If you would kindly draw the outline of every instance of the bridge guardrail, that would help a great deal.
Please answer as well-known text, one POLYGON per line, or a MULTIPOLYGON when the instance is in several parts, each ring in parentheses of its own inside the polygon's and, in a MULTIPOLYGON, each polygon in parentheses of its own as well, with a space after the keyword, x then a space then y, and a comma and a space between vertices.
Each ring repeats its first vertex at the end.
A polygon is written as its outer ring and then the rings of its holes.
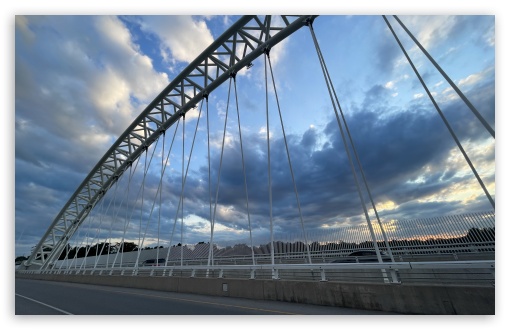
POLYGON ((458 283, 488 286, 495 286, 495 260, 475 260, 473 261, 431 261, 372 263, 325 263, 303 264, 268 264, 246 265, 193 265, 146 267, 92 268, 76 269, 30 270, 16 270, 24 274, 57 274, 80 275, 118 276, 157 276, 212 277, 221 278, 278 279, 317 281, 383 282, 395 284, 402 283, 432 283, 453 284, 458 283))

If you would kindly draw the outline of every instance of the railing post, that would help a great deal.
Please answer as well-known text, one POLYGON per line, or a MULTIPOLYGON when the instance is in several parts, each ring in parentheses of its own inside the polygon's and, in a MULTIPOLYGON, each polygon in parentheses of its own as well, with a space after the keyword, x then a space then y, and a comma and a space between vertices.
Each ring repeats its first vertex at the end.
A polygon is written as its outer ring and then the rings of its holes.
POLYGON ((392 280, 392 284, 401 284, 401 281, 399 277, 398 270, 392 269, 390 269, 390 273, 392 280))
POLYGON ((325 282, 327 281, 325 271, 325 269, 322 269, 320 270, 321 274, 321 282, 325 282))
POLYGON ((272 271, 272 279, 274 280, 278 280, 280 279, 279 274, 279 270, 275 268, 273 268, 272 271))

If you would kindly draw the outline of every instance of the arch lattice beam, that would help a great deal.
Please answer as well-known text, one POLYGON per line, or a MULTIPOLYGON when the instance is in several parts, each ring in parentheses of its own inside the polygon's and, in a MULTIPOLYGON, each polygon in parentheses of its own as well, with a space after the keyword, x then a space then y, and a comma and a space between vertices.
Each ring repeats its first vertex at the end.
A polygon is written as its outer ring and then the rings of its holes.
POLYGON ((296 31, 314 20, 316 16, 243 16, 216 40, 192 62, 156 97, 125 131, 99 161, 61 210, 43 237, 33 250, 29 259, 25 262, 25 266, 36 265, 45 270, 58 258, 70 239, 94 207, 118 179, 145 150, 182 116, 196 105, 231 76, 243 68, 251 66, 252 61, 296 31))

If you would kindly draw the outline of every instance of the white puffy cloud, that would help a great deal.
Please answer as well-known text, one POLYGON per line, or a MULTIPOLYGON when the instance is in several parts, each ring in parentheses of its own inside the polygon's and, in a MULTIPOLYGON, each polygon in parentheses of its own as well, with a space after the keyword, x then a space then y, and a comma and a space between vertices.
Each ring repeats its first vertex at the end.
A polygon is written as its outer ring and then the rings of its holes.
MULTIPOLYGON (((118 17, 100 16, 17 16, 15 25, 16 55, 15 67, 16 137, 16 173, 20 179, 16 182, 18 202, 29 198, 25 185, 28 180, 38 190, 51 189, 57 181, 69 191, 55 193, 55 208, 62 207, 73 191, 116 139, 143 109, 168 83, 168 75, 155 71, 152 60, 141 52, 131 33, 118 17)), ((59 210, 53 209, 46 214, 41 213, 44 227, 59 210)), ((29 214, 33 210, 23 209, 15 215, 17 219, 32 218, 29 214)))
POLYGON ((395 82, 393 81, 389 81, 383 86, 388 89, 393 89, 395 84, 395 82))
MULTIPOLYGON (((27 75, 18 86, 20 91, 21 102, 36 103, 40 106, 38 111, 45 113, 49 130, 58 131, 58 123, 72 125, 71 136, 82 136, 83 132, 88 130, 88 125, 103 126, 110 134, 119 135, 141 110, 138 104, 148 104, 168 82, 166 74, 155 71, 149 58, 141 53, 137 45, 133 42, 131 34, 118 18, 106 16, 82 17, 77 18, 50 16, 40 17, 19 18, 22 35, 27 35, 27 26, 32 33, 34 42, 19 45, 19 51, 23 53, 19 60, 19 73, 26 71, 27 75), (40 95, 48 100, 47 104, 41 103, 40 95), (80 24, 74 24, 76 19, 81 20, 80 24), (52 116, 60 118, 56 120, 51 120, 52 116)), ((21 116, 32 117, 34 109, 20 112, 21 116)), ((44 125, 45 121, 37 124, 44 125)))
POLYGON ((205 21, 189 16, 144 16, 139 22, 143 31, 156 35, 161 42, 161 54, 167 61, 171 63, 175 61, 191 62, 214 41, 213 37, 205 21))

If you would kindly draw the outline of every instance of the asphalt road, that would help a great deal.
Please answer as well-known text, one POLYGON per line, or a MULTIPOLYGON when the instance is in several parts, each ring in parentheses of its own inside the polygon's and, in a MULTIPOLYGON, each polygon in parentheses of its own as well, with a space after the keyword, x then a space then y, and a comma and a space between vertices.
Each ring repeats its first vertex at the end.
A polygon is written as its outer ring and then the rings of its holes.
POLYGON ((221 297, 126 288, 71 283, 22 279, 15 279, 15 315, 22 315, 297 315, 386 315, 391 313, 344 308, 293 303, 255 300, 239 298, 221 297))

